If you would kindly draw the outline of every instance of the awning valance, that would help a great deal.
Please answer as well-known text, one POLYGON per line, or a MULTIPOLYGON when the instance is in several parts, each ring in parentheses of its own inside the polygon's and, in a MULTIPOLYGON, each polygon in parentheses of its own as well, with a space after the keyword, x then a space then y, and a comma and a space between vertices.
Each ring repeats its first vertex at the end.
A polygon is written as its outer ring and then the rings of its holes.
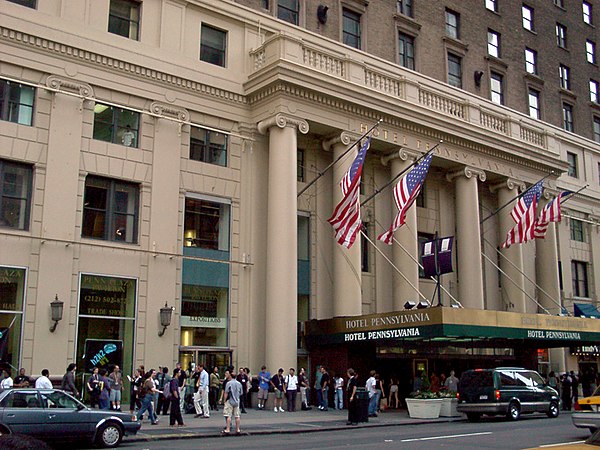
POLYGON ((600 313, 595 306, 587 303, 574 303, 574 315, 577 317, 600 318, 600 313))

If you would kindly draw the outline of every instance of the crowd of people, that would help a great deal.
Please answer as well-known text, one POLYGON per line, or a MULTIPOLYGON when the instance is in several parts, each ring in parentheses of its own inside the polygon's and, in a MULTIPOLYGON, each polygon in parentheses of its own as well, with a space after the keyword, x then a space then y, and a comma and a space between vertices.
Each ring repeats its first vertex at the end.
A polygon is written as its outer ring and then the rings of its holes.
POLYGON ((571 410, 578 401, 580 389, 584 398, 592 395, 596 389, 600 380, 597 374, 590 370, 586 370, 582 373, 576 373, 572 370, 558 375, 552 370, 546 378, 548 385, 556 389, 560 395, 563 410, 571 410))

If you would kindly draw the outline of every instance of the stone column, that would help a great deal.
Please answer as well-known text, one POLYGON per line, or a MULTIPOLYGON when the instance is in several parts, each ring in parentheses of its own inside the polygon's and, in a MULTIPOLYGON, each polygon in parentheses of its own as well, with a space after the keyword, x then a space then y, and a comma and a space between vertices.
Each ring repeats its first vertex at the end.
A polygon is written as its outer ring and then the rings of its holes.
MULTIPOLYGON (((392 246, 392 261, 401 274, 394 270, 393 279, 393 303, 394 311, 403 310, 406 301, 420 302, 420 296, 415 290, 419 285, 419 277, 418 258, 418 245, 416 205, 412 204, 407 213, 405 224, 394 233, 395 241, 392 246)), ((390 178, 394 178, 409 167, 421 154, 403 149, 381 158, 383 164, 391 163, 391 169, 390 178)), ((391 193, 392 222, 398 211, 391 193)))
MULTIPOLYGON (((541 306, 553 314, 559 314, 562 312, 560 306, 561 302, 559 273, 558 268, 558 254, 556 238, 556 230, 555 223, 549 223, 544 239, 535 239, 536 261, 535 260, 537 292, 537 299, 541 306)), ((540 199, 539 212, 548 203, 551 192, 546 190, 540 199)))
MULTIPOLYGON (((332 261, 333 267, 333 316, 354 316, 362 314, 361 269, 361 240, 359 235, 350 249, 334 242, 332 261)), ((359 148, 358 143, 342 161, 335 164, 332 169, 333 175, 333 208, 342 200, 342 194, 339 182, 347 171, 350 165, 356 156, 359 148)), ((337 160, 359 136, 345 132, 341 134, 323 142, 324 150, 333 149, 333 161, 337 160)))
POLYGON ((447 175, 449 181, 455 180, 455 198, 456 220, 456 245, 458 257, 458 299, 465 308, 485 309, 483 282, 479 204, 477 179, 485 182, 486 176, 484 171, 467 166, 458 171, 447 175))
POLYGON ((266 291, 265 356, 266 363, 272 371, 280 367, 288 368, 297 366, 297 134, 297 130, 304 134, 308 132, 308 123, 304 120, 279 113, 274 116, 259 123, 258 128, 260 133, 269 135, 269 151, 267 225, 266 291))
MULTIPOLYGON (((526 305, 524 269, 522 249, 522 245, 511 245, 513 246, 501 250, 502 255, 499 258, 499 266, 502 272, 501 275, 502 296, 508 311, 519 312, 526 312, 526 305)), ((518 194, 519 188, 524 189, 524 184, 510 178, 491 187, 492 192, 497 191, 498 208, 508 204, 505 208, 498 213, 499 237, 499 246, 503 243, 509 230, 513 228, 515 223, 509 213, 514 205, 514 200, 518 194)))

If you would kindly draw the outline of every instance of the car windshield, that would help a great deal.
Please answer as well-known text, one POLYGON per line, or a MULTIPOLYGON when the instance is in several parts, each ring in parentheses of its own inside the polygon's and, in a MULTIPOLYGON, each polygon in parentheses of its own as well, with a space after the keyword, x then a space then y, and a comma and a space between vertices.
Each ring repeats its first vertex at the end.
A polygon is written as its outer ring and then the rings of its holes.
POLYGON ((77 400, 73 398, 62 392, 56 391, 47 393, 41 392, 42 403, 48 408, 54 408, 77 409, 81 404, 77 400))

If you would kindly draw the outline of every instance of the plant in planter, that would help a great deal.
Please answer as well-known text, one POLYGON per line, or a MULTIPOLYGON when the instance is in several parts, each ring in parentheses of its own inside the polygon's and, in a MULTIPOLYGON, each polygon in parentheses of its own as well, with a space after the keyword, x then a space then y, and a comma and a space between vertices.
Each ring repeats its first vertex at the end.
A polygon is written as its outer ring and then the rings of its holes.
MULTIPOLYGON (((406 400, 409 416, 413 418, 422 418, 426 419, 439 418, 443 400, 439 392, 433 392, 428 389, 422 389, 418 391, 412 392, 406 400)), ((424 388, 425 384, 421 385, 424 388)))

